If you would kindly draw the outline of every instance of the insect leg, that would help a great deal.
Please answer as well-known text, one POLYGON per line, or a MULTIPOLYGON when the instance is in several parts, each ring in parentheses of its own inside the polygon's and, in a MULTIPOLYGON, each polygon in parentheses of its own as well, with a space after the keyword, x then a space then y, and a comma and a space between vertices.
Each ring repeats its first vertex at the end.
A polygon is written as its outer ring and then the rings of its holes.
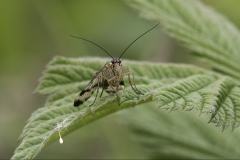
POLYGON ((99 98, 102 96, 104 88, 104 81, 103 83, 102 90, 101 94, 99 98))
MULTIPOLYGON (((119 100, 118 94, 117 96, 118 98, 119 107, 121 104, 119 100)), ((118 87, 119 87, 119 84, 116 89, 117 89, 118 92, 118 87)), ((116 94, 117 94, 117 93, 116 94)))
POLYGON ((95 99, 92 104, 89 105, 90 108, 95 102, 96 101, 99 90, 99 78, 98 80, 98 84, 97 93, 95 99))
POLYGON ((132 88, 135 92, 135 93, 143 95, 145 94, 139 92, 135 84, 134 75, 134 73, 133 72, 129 72, 129 70, 128 66, 126 66, 123 74, 121 74, 122 78, 124 75, 128 75, 129 82, 132 88), (133 87, 131 83, 130 76, 131 73, 133 76, 133 84, 135 88, 135 90, 133 87))
POLYGON ((108 83, 112 88, 114 91, 118 99, 118 101, 119 107, 121 105, 120 102, 119 95, 118 97, 117 91, 118 91, 118 87, 117 85, 117 89, 116 91, 113 87, 109 82, 111 80, 108 80, 108 83))
POLYGON ((117 89, 116 91, 113 86, 109 83, 114 77, 110 79, 108 79, 105 77, 101 75, 100 76, 107 80, 108 83, 111 88, 112 88, 116 95, 118 99, 118 103, 120 107, 120 101, 119 97, 117 93, 117 89))

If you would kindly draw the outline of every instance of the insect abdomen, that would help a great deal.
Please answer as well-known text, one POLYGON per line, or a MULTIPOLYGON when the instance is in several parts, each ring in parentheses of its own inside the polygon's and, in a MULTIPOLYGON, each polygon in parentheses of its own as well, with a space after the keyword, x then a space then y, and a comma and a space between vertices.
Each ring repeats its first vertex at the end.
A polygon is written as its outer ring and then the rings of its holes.
MULTIPOLYGON (((115 92, 112 88, 111 86, 108 85, 107 81, 105 81, 104 89, 108 94, 112 93, 116 93, 115 92)), ((118 88, 115 86, 112 87, 116 90, 116 91, 121 90, 125 89, 124 88, 124 81, 121 81, 118 86, 118 88)))

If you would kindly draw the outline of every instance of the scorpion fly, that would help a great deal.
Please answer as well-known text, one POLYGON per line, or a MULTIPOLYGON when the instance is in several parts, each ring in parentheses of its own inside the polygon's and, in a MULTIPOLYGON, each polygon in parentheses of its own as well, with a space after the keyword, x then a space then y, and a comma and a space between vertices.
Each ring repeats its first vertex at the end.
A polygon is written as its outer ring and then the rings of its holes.
POLYGON ((124 89, 124 83, 123 79, 124 75, 128 75, 129 84, 136 94, 144 95, 145 94, 139 92, 135 84, 134 77, 134 73, 129 71, 129 69, 127 65, 123 71, 123 67, 120 59, 122 56, 131 45, 141 37, 159 25, 159 22, 158 24, 141 35, 130 44, 124 51, 120 56, 119 58, 114 58, 104 49, 95 43, 89 40, 83 38, 77 37, 71 35, 72 37, 87 41, 97 46, 107 53, 112 59, 111 61, 106 63, 102 69, 94 74, 94 77, 88 84, 84 89, 76 98, 74 102, 74 107, 76 107, 82 104, 90 98, 95 91, 97 89, 97 93, 95 99, 89 106, 89 107, 93 105, 95 102, 97 98, 99 92, 99 88, 102 87, 102 91, 99 97, 99 99, 102 95, 104 90, 108 93, 113 93, 117 95, 118 101, 119 106, 120 106, 120 102, 119 97, 117 91, 124 89), (133 86, 130 79, 130 74, 132 74, 133 78, 133 86))

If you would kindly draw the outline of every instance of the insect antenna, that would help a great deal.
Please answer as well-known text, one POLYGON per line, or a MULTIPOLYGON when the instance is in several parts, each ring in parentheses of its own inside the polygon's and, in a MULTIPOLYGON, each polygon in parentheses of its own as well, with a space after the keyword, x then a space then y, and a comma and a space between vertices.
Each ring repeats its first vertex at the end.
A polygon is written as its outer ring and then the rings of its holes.
POLYGON ((72 37, 76 38, 87 41, 97 46, 107 53, 112 59, 114 59, 107 51, 97 44, 89 40, 83 38, 72 36, 74 35, 69 35, 72 37))
POLYGON ((123 52, 119 58, 120 60, 121 57, 131 45, 144 35, 155 28, 156 27, 160 24, 160 22, 152 28, 147 31, 134 40, 123 52))

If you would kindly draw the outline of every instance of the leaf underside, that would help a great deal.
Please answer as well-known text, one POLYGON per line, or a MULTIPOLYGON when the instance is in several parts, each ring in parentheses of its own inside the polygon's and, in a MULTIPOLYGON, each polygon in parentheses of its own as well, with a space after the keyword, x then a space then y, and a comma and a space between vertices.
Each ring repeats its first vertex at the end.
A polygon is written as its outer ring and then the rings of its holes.
POLYGON ((171 64, 156 64, 145 62, 139 62, 123 60, 123 66, 127 66, 134 72, 134 76, 137 87, 140 92, 144 93, 144 96, 137 95, 129 85, 127 75, 124 79, 126 85, 124 90, 119 92, 122 104, 118 106, 117 96, 105 94, 94 103, 93 107, 87 107, 95 99, 95 94, 82 105, 78 107, 73 107, 73 102, 75 98, 88 83, 93 78, 94 72, 99 71, 107 61, 109 59, 97 58, 82 58, 78 59, 74 58, 55 57, 48 65, 43 77, 40 79, 40 83, 35 92, 49 95, 48 100, 44 107, 39 109, 32 114, 27 123, 19 139, 21 143, 16 150, 12 159, 32 159, 46 146, 59 138, 59 131, 62 137, 81 127, 117 111, 151 101, 157 101, 156 110, 160 108, 172 111, 176 110, 185 111, 189 111, 195 108, 201 113, 213 113, 209 122, 216 123, 216 126, 222 126, 223 130, 230 126, 234 129, 239 126, 240 122, 240 91, 239 84, 232 78, 214 73, 191 65, 171 64))

